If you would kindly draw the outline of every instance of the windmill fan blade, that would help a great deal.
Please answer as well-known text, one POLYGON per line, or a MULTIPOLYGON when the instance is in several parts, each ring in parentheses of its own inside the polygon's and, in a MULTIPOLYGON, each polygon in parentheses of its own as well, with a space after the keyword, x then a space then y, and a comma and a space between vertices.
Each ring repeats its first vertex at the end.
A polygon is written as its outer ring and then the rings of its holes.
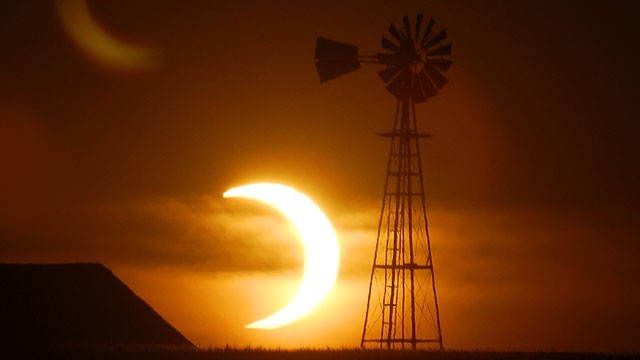
POLYGON ((404 97, 406 94, 408 86, 412 76, 411 71, 407 69, 403 69, 386 87, 389 92, 399 97, 404 97))
POLYGON ((446 29, 444 29, 438 33, 434 38, 429 41, 423 46, 425 49, 429 49, 431 47, 444 40, 447 36, 446 29))
POLYGON ((395 51, 396 52, 400 50, 400 47, 384 36, 382 36, 381 45, 383 48, 391 51, 395 51))
POLYGON ((448 83, 448 80, 440 71, 433 67, 429 65, 425 65, 423 73, 426 71, 430 78, 439 90, 441 88, 448 83))
POLYGON ((319 37, 315 49, 316 68, 322 83, 333 79, 341 75, 358 69, 360 65, 358 58, 358 50, 356 46, 319 37))
POLYGON ((426 42, 430 35, 433 27, 434 25, 434 20, 432 19, 430 19, 425 30, 421 44, 423 44, 426 42))
POLYGON ((402 69, 402 68, 397 66, 393 66, 384 69, 378 72, 379 75, 385 83, 387 83, 397 75, 402 69))
POLYGON ((422 14, 418 14, 416 19, 415 30, 415 42, 417 43, 419 37, 423 16, 422 14))
POLYGON ((386 86, 386 89, 392 94, 399 97, 401 91, 403 87, 402 83, 401 76, 398 76, 391 82, 386 86))
POLYGON ((440 47, 433 50, 427 51, 426 55, 431 56, 447 55, 451 54, 451 44, 447 44, 449 45, 444 45, 440 47))
POLYGON ((389 27, 389 32, 396 40, 401 41, 402 39, 394 23, 391 23, 389 27))
POLYGON ((404 16, 403 17, 403 23, 406 35, 408 39, 412 39, 411 30, 408 16, 406 15, 404 16))
POLYGON ((425 99, 435 96, 437 94, 437 90, 435 86, 432 82, 428 77, 424 71, 418 74, 418 79, 420 80, 420 84, 422 87, 423 94, 425 99))
POLYGON ((452 64, 452 60, 442 59, 429 59, 425 62, 428 64, 435 67, 441 71, 444 72, 448 70, 452 64))

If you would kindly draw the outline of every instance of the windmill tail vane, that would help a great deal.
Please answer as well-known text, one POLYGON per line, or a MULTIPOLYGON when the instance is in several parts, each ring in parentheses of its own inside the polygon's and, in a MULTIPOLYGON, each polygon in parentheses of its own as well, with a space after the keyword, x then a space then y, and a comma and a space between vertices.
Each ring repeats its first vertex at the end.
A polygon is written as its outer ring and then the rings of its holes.
POLYGON ((382 52, 368 55, 360 55, 357 46, 320 37, 317 41, 315 51, 315 64, 321 82, 326 82, 360 68, 361 64, 376 64, 384 67, 377 72, 386 88, 396 99, 397 104, 393 130, 380 135, 391 139, 391 145, 371 275, 361 342, 362 347, 372 346, 386 349, 429 347, 443 349, 442 335, 430 238, 428 227, 426 204, 419 140, 430 136, 418 133, 415 106, 438 94, 449 81, 444 74, 451 66, 451 43, 447 42, 447 30, 436 30, 433 18, 425 22, 422 14, 418 14, 412 26, 408 16, 403 16, 401 26, 391 23, 388 29, 388 34, 381 37, 382 52))

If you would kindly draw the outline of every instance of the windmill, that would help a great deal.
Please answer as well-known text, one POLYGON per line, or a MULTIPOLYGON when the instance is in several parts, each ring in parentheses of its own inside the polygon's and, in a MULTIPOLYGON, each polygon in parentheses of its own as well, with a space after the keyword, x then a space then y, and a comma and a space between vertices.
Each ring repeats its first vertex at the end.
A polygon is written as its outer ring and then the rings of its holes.
POLYGON ((415 104, 424 102, 437 94, 448 81, 444 74, 450 67, 451 43, 446 43, 447 35, 446 30, 434 31, 434 20, 430 19, 423 28, 423 14, 418 14, 412 28, 408 15, 404 16, 400 29, 392 22, 388 29, 390 37, 382 36, 381 45, 385 52, 369 55, 360 55, 356 46, 319 37, 315 49, 315 65, 322 83, 358 69, 361 63, 371 63, 385 66, 377 73, 386 85, 386 89, 397 99, 396 111, 393 130, 379 135, 389 138, 391 142, 383 197, 361 342, 361 347, 374 346, 382 348, 416 348, 424 345, 443 349, 440 319, 427 218, 419 139, 431 136, 417 132, 415 104))

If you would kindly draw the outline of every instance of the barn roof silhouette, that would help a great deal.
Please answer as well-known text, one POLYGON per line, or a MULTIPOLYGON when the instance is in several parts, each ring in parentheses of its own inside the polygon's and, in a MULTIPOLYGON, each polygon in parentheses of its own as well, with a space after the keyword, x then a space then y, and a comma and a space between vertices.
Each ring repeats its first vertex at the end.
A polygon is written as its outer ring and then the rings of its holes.
POLYGON ((6 349, 17 349, 23 347, 56 348, 106 346, 129 346, 194 348, 193 344, 133 292, 106 267, 98 263, 78 263, 49 265, 33 264, 0 264, 0 346, 6 349))

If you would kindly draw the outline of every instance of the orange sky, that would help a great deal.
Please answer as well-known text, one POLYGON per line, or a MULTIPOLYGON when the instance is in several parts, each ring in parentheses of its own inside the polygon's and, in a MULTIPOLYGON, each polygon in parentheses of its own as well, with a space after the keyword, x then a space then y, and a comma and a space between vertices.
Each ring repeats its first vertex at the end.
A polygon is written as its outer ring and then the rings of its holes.
POLYGON ((84 55, 65 32, 52 2, 8 1, 0 17, 0 262, 101 261, 190 339, 200 345, 307 346, 358 346, 387 155, 387 141, 374 135, 390 128, 396 104, 375 73, 374 65, 320 85, 312 60, 316 36, 354 43, 365 53, 379 52, 379 39, 391 21, 420 12, 435 18, 453 40, 453 67, 447 72, 450 82, 438 96, 417 107, 420 129, 436 135, 422 145, 434 256, 445 348, 480 349, 639 351, 640 253, 637 142, 638 31, 631 0, 614 3, 531 1, 369 1, 365 2, 235 1, 88 1, 93 15, 116 37, 157 49, 160 56, 156 66, 129 71, 109 68, 84 55), (229 187, 255 181, 283 182, 304 191, 324 209, 338 231, 343 257, 338 283, 325 302, 305 320, 273 333, 246 329, 242 326, 281 307, 296 289, 302 266, 302 250, 280 215, 258 206, 232 204, 220 196, 229 187))

